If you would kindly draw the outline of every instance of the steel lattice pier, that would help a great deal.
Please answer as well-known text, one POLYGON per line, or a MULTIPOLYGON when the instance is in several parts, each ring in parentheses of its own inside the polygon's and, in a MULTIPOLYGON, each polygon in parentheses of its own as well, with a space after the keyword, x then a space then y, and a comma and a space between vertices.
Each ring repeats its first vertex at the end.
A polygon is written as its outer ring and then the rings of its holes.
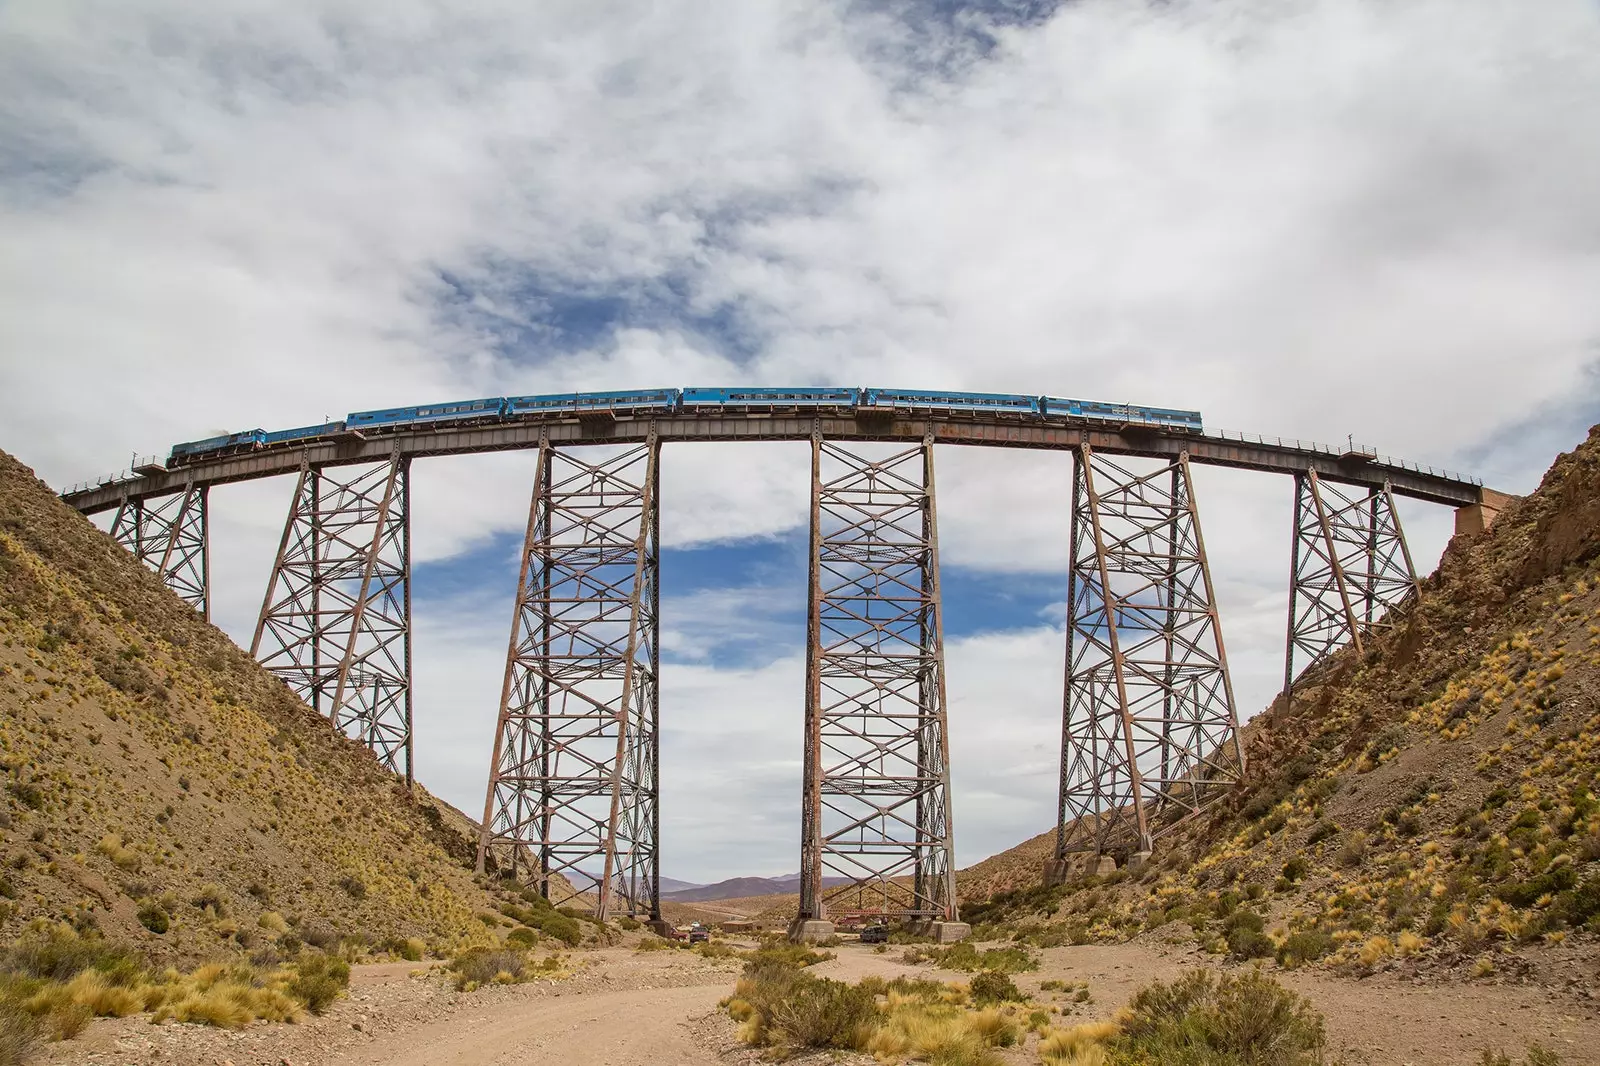
POLYGON ((409 462, 396 453, 388 463, 330 471, 302 466, 255 633, 251 654, 346 734, 365 743, 387 768, 412 780, 412 715, 410 598, 409 462))
POLYGON ((210 620, 208 508, 208 486, 191 484, 179 494, 145 500, 141 498, 124 499, 116 511, 110 533, 142 563, 154 570, 168 587, 210 620))
POLYGON ((1303 663, 1300 673, 1317 666, 1332 652, 1350 642, 1361 655, 1367 635, 1392 627, 1420 589, 1389 485, 1361 493, 1325 481, 1313 470, 1296 476, 1284 690, 1285 701, 1292 701, 1297 651, 1303 663))
POLYGON ((658 817, 658 447, 652 439, 592 465, 547 445, 541 447, 520 570, 518 593, 493 751, 478 862, 481 872, 491 849, 509 853, 513 874, 533 883, 551 902, 587 901, 601 918, 617 908, 659 920, 658 817))
POLYGON ((825 919, 830 911, 952 920, 956 917, 944 666, 932 440, 872 462, 851 449, 824 442, 819 433, 813 436, 810 572, 800 919, 825 919))
POLYGON ((1075 463, 1057 860, 1073 852, 1099 853, 1115 848, 1148 852, 1155 837, 1238 781, 1244 769, 1232 689, 1187 456, 1140 472, 1083 445, 1075 463))

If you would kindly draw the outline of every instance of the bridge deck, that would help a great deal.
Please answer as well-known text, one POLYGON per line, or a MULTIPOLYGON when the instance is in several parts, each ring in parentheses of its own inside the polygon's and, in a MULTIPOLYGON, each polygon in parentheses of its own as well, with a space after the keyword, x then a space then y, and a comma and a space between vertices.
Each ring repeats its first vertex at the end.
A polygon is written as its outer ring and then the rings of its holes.
POLYGON ((1360 486, 1381 486, 1387 479, 1397 495, 1456 506, 1480 503, 1484 491, 1479 483, 1457 474, 1423 468, 1394 459, 1297 441, 1163 430, 1142 425, 1113 429, 1100 424, 1047 423, 1002 415, 970 416, 953 414, 877 416, 722 413, 707 415, 688 412, 600 422, 561 418, 467 426, 368 431, 366 438, 278 448, 199 462, 173 470, 153 471, 64 494, 65 501, 87 515, 117 507, 123 500, 156 497, 181 491, 189 484, 216 485, 281 475, 298 471, 303 458, 315 466, 353 464, 387 459, 397 443, 403 456, 423 457, 536 448, 543 434, 554 444, 621 444, 644 440, 653 421, 661 441, 801 441, 809 439, 817 421, 827 440, 913 443, 921 439, 930 423, 936 443, 1065 451, 1086 442, 1098 451, 1170 460, 1186 450, 1194 463, 1287 474, 1314 469, 1320 478, 1360 486))

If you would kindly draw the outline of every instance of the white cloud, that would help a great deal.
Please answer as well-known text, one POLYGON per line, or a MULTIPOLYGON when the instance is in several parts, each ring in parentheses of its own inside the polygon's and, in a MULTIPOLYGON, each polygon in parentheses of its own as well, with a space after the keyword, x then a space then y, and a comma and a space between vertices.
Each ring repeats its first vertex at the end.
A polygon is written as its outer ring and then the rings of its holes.
MULTIPOLYGON (((456 396, 728 381, 936 385, 1130 399, 1203 409, 1209 423, 1310 438, 1359 440, 1429 463, 1485 470, 1501 488, 1528 489, 1558 443, 1600 412, 1593 377, 1600 323, 1600 141, 1577 132, 1600 127, 1600 14, 1584 0, 1381 3, 1376 0, 1219 0, 1206 4, 1068 3, 1038 26, 994 29, 997 47, 981 59, 846 5, 549 4, 234 0, 219 4, 23 0, 0 11, 0 443, 63 485, 213 429, 302 424, 354 409, 456 396)), ((1287 567, 1288 483, 1209 469, 1197 475, 1242 710, 1257 708, 1276 688, 1287 567)), ((1065 565, 1068 466, 1063 456, 940 449, 941 545, 947 564, 1028 574, 1065 565)), ((663 475, 669 544, 711 543, 782 534, 805 520, 805 448, 670 447, 663 475)), ((522 530, 532 457, 518 455, 420 461, 415 472, 417 558, 443 561, 522 530)), ((476 644, 477 608, 419 623, 418 682, 446 712, 437 745, 445 794, 475 790, 468 693, 497 685, 500 636, 476 644)), ((282 482, 215 493, 217 618, 248 642, 289 490, 282 482)), ((981 678, 1018 707, 1057 702, 1059 653, 994 674, 1032 635, 952 647, 952 692, 981 678)), ((698 668, 669 683, 777 701, 783 671, 698 668)), ((1445 510, 1406 506, 1418 566, 1431 565, 1449 528, 1445 510)), ((498 574, 484 574, 484 617, 499 630, 510 593, 498 574)), ((725 628, 761 627, 761 613, 703 601, 725 628)), ((688 613, 673 639, 702 650, 719 632, 688 613)))

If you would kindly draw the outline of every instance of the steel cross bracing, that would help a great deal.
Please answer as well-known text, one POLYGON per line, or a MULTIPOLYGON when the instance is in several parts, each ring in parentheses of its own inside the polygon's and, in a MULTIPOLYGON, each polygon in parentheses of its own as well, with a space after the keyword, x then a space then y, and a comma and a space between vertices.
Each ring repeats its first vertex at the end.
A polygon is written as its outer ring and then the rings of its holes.
POLYGON ((659 446, 653 438, 591 465, 544 443, 540 450, 521 564, 478 857, 481 871, 491 850, 509 855, 514 872, 556 904, 576 899, 603 917, 618 910, 659 920, 658 809, 658 616, 659 446))
POLYGON ((208 487, 191 483, 185 490, 176 494, 152 499, 124 499, 118 508, 111 527, 111 535, 140 561, 155 571, 167 586, 198 610, 209 622, 210 614, 208 512, 208 487))
POLYGON ((1148 852, 1157 836, 1186 816, 1199 810, 1243 775, 1243 757, 1230 678, 1187 456, 1140 473, 1084 444, 1075 461, 1057 859, 1071 852, 1099 852, 1121 847, 1148 852))
POLYGON ((302 466, 253 640, 252 655, 346 734, 365 743, 386 767, 412 781, 412 702, 411 687, 409 462, 396 451, 387 463, 331 471, 302 466))
POLYGON ((1301 672, 1318 664, 1331 652, 1351 642, 1362 655, 1366 636, 1392 626, 1420 589, 1389 485, 1361 492, 1326 482, 1313 470, 1296 477, 1284 696, 1292 699, 1297 651, 1302 661, 1301 672))
POLYGON ((810 571, 800 918, 824 919, 829 911, 944 919, 956 918, 946 708, 932 439, 874 462, 845 447, 824 442, 819 431, 813 433, 810 571))

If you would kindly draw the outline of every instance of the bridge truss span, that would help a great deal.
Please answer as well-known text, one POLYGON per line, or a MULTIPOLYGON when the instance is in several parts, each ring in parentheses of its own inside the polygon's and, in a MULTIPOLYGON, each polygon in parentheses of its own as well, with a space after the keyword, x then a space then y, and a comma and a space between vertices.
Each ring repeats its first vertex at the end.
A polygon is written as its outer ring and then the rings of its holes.
POLYGON ((956 920, 950 750, 934 455, 939 445, 1055 450, 1070 456, 1073 506, 1070 529, 1056 846, 1046 876, 1061 877, 1159 847, 1162 836, 1240 781, 1246 766, 1192 467, 1213 465, 1287 475, 1294 512, 1284 691, 1290 696, 1305 670, 1401 621, 1419 586, 1396 506, 1398 496, 1454 506, 1486 523, 1501 498, 1473 481, 1358 451, 1145 426, 1052 422, 998 413, 817 410, 805 413, 723 408, 638 417, 598 413, 342 432, 294 446, 209 456, 173 470, 146 463, 141 476, 68 494, 67 501, 88 515, 114 511, 111 534, 199 611, 210 612, 209 505, 213 486, 285 474, 296 483, 251 648, 256 659, 398 775, 412 779, 411 464, 419 458, 526 449, 536 456, 480 830, 478 868, 512 874, 553 901, 660 921, 660 467, 663 444, 702 441, 799 441, 812 450, 805 689, 796 700, 803 749, 799 916, 807 922, 866 915, 956 920))

